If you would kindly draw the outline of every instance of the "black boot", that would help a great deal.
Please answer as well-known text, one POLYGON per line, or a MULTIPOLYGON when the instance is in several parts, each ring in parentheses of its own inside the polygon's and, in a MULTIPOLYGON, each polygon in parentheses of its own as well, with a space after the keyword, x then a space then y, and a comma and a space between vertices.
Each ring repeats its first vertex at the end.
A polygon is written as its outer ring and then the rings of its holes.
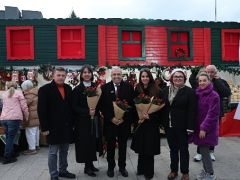
POLYGON ((99 169, 95 167, 93 163, 91 163, 91 170, 94 172, 98 172, 99 170, 99 169))
POLYGON ((8 164, 13 163, 17 161, 17 158, 13 157, 9 158, 4 158, 2 162, 2 164, 8 164))
POLYGON ((85 168, 84 173, 91 177, 96 177, 96 174, 90 169, 86 169, 85 168))
POLYGON ((96 175, 92 169, 92 165, 93 167, 92 163, 85 163, 85 166, 84 173, 91 177, 96 177, 96 175))

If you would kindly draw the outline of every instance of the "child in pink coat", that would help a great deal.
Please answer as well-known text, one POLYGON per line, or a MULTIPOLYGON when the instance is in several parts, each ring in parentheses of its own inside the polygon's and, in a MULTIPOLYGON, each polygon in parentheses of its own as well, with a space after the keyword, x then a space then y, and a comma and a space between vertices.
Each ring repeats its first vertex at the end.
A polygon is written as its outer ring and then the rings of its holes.
POLYGON ((3 164, 7 164, 12 163, 17 161, 16 157, 14 157, 13 150, 13 146, 15 137, 18 131, 19 131, 20 125, 24 117, 27 121, 28 119, 29 113, 27 104, 22 92, 16 89, 17 86, 15 82, 9 82, 7 85, 7 91, 3 93, 2 97, 3 105, 2 112, 0 118, 1 123, 5 129, 6 139, 6 143, 5 147, 3 164))

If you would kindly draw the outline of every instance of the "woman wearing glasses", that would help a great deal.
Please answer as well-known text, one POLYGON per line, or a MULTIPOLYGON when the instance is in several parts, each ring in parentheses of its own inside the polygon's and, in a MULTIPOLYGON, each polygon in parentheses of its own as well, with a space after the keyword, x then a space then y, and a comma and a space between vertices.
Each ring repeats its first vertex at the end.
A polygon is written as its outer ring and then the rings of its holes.
POLYGON ((168 180, 174 180, 178 176, 179 164, 179 158, 180 160, 180 170, 182 174, 181 180, 189 180, 189 160, 188 139, 188 135, 194 131, 195 125, 197 102, 195 92, 189 87, 185 85, 187 78, 185 72, 181 69, 174 69, 171 74, 170 81, 171 82, 170 86, 165 88, 162 93, 162 96, 165 100, 165 106, 162 114, 165 121, 165 128, 168 142, 170 150, 170 155, 171 163, 170 167, 171 171, 168 176, 168 180))

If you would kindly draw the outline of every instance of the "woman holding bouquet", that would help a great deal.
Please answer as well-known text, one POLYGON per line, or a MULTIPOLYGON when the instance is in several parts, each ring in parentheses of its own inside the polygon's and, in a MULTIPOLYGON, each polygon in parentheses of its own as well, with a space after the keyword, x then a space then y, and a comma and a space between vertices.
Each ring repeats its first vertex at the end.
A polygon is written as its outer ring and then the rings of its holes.
MULTIPOLYGON (((138 157, 137 175, 144 175, 146 179, 152 179, 154 175, 154 155, 160 154, 160 137, 159 126, 160 124, 159 111, 151 114, 143 113, 139 114, 139 118, 138 125, 135 131, 132 142, 131 147, 132 150, 139 154, 138 157)), ((160 89, 155 85, 155 82, 151 73, 148 69, 140 70, 139 83, 136 87, 135 92, 135 97, 137 97, 144 94, 146 96, 158 98, 160 89)))
POLYGON ((97 160, 96 154, 97 148, 97 138, 95 121, 90 117, 94 117, 98 115, 97 109, 89 108, 88 106, 86 89, 92 89, 96 88, 93 82, 93 72, 92 68, 88 65, 84 65, 80 72, 80 79, 81 83, 73 89, 73 97, 72 102, 73 112, 75 123, 75 139, 76 161, 79 163, 85 163, 84 173, 92 177, 96 176, 95 172, 100 171, 94 167, 93 162, 97 160))

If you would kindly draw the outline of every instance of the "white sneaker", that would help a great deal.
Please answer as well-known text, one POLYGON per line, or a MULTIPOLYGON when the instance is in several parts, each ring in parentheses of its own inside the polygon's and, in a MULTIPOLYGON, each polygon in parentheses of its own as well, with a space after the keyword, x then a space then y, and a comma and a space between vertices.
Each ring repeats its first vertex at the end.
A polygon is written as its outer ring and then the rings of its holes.
POLYGON ((201 173, 196 176, 196 180, 203 180, 206 176, 207 172, 206 174, 205 170, 202 170, 201 173))
POLYGON ((201 180, 216 180, 217 179, 216 175, 211 175, 207 173, 206 173, 205 177, 201 180))
POLYGON ((216 159, 214 155, 214 153, 210 153, 211 159, 213 161, 217 160, 216 159))
POLYGON ((194 161, 198 162, 202 160, 202 155, 201 154, 197 154, 194 158, 194 161))

